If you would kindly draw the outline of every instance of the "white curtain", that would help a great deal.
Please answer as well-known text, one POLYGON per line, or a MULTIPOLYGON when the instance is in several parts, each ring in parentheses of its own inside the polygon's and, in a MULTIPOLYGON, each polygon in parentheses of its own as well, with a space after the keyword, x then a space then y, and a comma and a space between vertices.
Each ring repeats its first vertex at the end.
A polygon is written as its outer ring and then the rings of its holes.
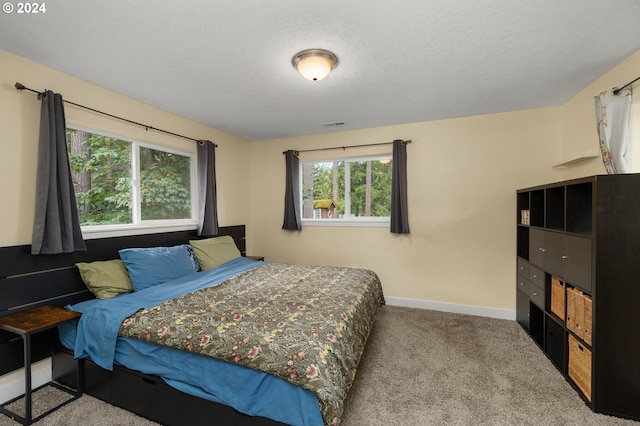
POLYGON ((611 92, 604 92, 595 97, 595 106, 597 121, 600 146, 603 162, 606 170, 608 174, 628 173, 630 156, 629 149, 629 122, 631 99, 631 88, 621 89, 616 96, 611 92))

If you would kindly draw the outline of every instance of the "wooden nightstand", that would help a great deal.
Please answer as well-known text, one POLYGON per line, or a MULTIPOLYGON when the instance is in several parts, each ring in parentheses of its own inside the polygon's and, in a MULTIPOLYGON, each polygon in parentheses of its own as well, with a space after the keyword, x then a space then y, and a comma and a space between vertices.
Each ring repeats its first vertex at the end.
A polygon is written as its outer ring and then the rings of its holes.
POLYGON ((257 261, 264 261, 265 259, 265 257, 263 256, 251 256, 247 255, 246 258, 257 261))
POLYGON ((77 392, 53 382, 48 383, 43 386, 53 386, 74 396, 71 398, 35 418, 32 417, 32 398, 31 379, 31 335, 54 327, 67 321, 80 317, 81 313, 68 310, 60 307, 48 306, 44 306, 0 317, 0 329, 20 335, 24 343, 25 399, 25 416, 23 417, 5 408, 5 406, 23 397, 21 396, 0 405, 0 412, 25 425, 30 425, 64 405, 82 396, 82 390, 79 367, 77 364, 78 386, 77 392))

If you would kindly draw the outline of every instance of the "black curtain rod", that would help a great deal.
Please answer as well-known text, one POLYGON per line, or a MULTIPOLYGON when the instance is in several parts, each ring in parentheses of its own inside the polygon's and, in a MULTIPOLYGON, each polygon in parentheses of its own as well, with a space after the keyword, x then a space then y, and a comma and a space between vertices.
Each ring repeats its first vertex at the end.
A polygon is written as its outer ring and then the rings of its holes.
MULTIPOLYGON (((108 113, 89 107, 82 105, 63 99, 63 102, 88 110, 94 112, 114 118, 125 122, 143 127, 147 130, 152 130, 163 133, 182 138, 196 142, 200 140, 193 138, 157 128, 147 125, 131 120, 108 113)), ((20 91, 25 90, 38 94, 38 96, 44 95, 44 92, 40 92, 36 90, 25 87, 22 83, 16 82, 15 84, 15 88, 20 91)), ((216 148, 218 144, 214 144, 216 148)))
MULTIPOLYGON (((316 149, 300 150, 294 150, 299 153, 304 152, 324 151, 340 149, 345 150, 348 148, 355 148, 375 146, 386 145, 393 144, 393 142, 385 142, 381 143, 377 143, 358 145, 345 146, 335 147, 320 148, 316 149)), ((403 140, 402 143, 404 144, 408 144, 412 142, 411 140, 403 140)), ((286 150, 282 153, 286 155, 286 150)))
POLYGON ((612 92, 614 94, 612 95, 617 95, 624 89, 630 86, 634 83, 640 80, 640 77, 639 77, 619 88, 614 88, 612 92))

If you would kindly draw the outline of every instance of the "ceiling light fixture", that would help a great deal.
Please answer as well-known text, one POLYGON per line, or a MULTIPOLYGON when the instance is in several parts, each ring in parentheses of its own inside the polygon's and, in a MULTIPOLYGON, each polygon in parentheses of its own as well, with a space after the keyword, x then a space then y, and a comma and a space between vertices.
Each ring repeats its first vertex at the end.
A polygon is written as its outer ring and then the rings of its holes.
POLYGON ((337 67, 338 63, 338 59, 336 55, 326 50, 320 49, 309 49, 297 53, 292 59, 292 66, 306 79, 312 81, 319 81, 326 77, 331 71, 337 67))

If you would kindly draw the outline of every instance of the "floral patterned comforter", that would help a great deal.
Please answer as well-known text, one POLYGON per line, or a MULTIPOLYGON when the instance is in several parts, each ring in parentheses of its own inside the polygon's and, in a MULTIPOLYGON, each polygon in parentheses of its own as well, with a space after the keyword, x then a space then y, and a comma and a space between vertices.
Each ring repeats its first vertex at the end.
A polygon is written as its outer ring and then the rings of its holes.
POLYGON ((221 284, 181 296, 149 309, 144 309, 124 320, 118 335, 141 339, 222 359, 275 375, 316 393, 325 425, 339 424, 348 390, 351 385, 377 310, 384 302, 380 280, 374 272, 368 270, 336 267, 280 264, 267 264, 230 279, 221 284))

